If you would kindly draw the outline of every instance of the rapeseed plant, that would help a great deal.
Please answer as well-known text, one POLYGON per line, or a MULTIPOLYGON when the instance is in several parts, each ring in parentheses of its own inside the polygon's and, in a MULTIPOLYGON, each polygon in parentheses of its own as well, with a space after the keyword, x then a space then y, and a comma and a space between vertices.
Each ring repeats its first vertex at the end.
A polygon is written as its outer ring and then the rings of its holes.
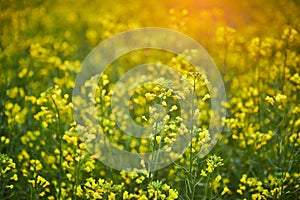
MULTIPOLYGON (((161 6, 148 2, 130 2, 130 6, 118 1, 104 3, 99 1, 92 5, 82 1, 74 2, 7 1, 1 3, 0 22, 0 134, 0 199, 9 199, 168 199, 300 199, 299 151, 300 139, 300 101, 299 6, 296 1, 285 0, 278 2, 271 0, 266 3, 256 0, 246 3, 232 0, 227 3, 240 6, 245 15, 239 16, 232 5, 228 14, 227 5, 211 7, 205 3, 194 6, 192 1, 172 1, 166 0, 161 2, 161 6), (215 96, 210 90, 210 83, 204 72, 196 72, 196 68, 189 63, 195 54, 194 49, 187 49, 180 55, 159 51, 149 50, 132 52, 114 61, 105 72, 85 84, 87 88, 95 89, 95 95, 89 94, 97 112, 96 117, 105 137, 120 149, 135 153, 145 153, 160 149, 169 152, 173 162, 168 166, 152 172, 160 157, 153 153, 153 166, 146 160, 141 159, 141 168, 130 171, 119 171, 110 168, 98 161, 99 157, 111 157, 90 151, 92 145, 87 142, 96 140, 97 129, 86 119, 87 128, 75 122, 72 115, 72 108, 82 104, 82 99, 71 102, 71 93, 76 75, 84 58, 98 43, 119 33, 134 28, 154 25, 171 28, 192 36, 207 49, 222 72, 229 101, 223 102, 228 114, 223 120, 224 129, 216 145, 210 154, 206 155, 206 150, 214 139, 208 125, 212 115, 211 101, 215 96), (140 63, 150 63, 145 74, 138 74, 134 77, 129 77, 129 85, 134 84, 137 77, 155 79, 154 83, 143 83, 133 90, 122 85, 120 90, 113 90, 122 75, 140 63), (116 123, 119 117, 130 118, 141 127, 151 127, 143 134, 149 138, 139 138, 126 133, 127 121, 116 123), (162 65, 167 65, 176 70, 189 85, 172 84, 168 79, 151 76, 170 73, 162 65), (182 156, 177 152, 173 152, 172 145, 179 141, 182 136, 189 142, 182 156), (195 94, 190 111, 183 113, 180 101, 187 100, 191 93, 195 94), (121 104, 128 101, 129 113, 121 104), (84 131, 84 137, 78 133, 81 127, 84 131), (185 119, 190 119, 191 124, 185 124, 185 119), (91 87, 98 78, 97 87, 91 87), (127 93, 132 95, 125 99, 127 93)), ((82 109, 84 115, 91 111, 82 109)))

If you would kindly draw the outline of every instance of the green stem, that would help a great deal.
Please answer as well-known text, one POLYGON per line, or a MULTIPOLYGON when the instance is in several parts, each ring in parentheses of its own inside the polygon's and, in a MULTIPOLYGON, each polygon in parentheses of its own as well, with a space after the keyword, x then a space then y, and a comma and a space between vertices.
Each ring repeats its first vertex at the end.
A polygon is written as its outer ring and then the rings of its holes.
MULTIPOLYGON (((156 121, 154 132, 154 139, 152 149, 152 153, 151 162, 150 162, 148 167, 149 177, 149 183, 154 179, 150 177, 152 176, 150 175, 155 174, 151 172, 151 166, 154 160, 157 160, 157 158, 154 159, 154 155, 153 152, 155 151, 156 143, 156 135, 158 127, 158 121, 156 121)), ((157 112, 160 113, 160 110, 157 112)))
POLYGON ((63 160, 62 143, 62 133, 61 126, 61 122, 60 118, 61 119, 59 110, 55 101, 51 95, 51 97, 52 101, 55 107, 55 108, 57 115, 57 126, 59 138, 59 148, 60 152, 59 169, 58 186, 59 186, 58 197, 59 200, 61 199, 61 191, 62 175, 62 164, 63 160))
MULTIPOLYGON (((195 183, 195 181, 193 177, 193 167, 192 169, 193 161, 193 146, 192 142, 194 133, 193 124, 193 123, 191 124, 190 137, 189 155, 189 180, 192 185, 192 188, 191 186, 192 191, 190 193, 190 199, 194 199, 196 186, 195 183)), ((194 99, 192 99, 192 105, 191 114, 192 122, 194 122, 194 108, 195 104, 194 103, 194 99)), ((196 96, 195 92, 196 92, 196 74, 193 81, 193 92, 196 96)))

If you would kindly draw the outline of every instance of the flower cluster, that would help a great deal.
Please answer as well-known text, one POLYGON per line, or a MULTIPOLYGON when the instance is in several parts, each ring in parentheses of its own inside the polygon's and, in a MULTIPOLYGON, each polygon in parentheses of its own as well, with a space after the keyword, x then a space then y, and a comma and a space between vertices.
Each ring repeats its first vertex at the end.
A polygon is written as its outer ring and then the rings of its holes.
MULTIPOLYGON (((158 5, 150 1, 130 1, 130 6, 119 0, 103 2, 99 0, 89 4, 84 1, 57 1, 53 2, 35 0, 31 1, 1 1, 0 18, 0 199, 125 199, 129 200, 222 199, 299 199, 300 177, 299 169, 300 123, 300 29, 300 5, 295 1, 267 1, 268 5, 257 0, 247 2, 230 0, 223 5, 213 2, 203 2, 199 4, 194 1, 164 0, 158 5), (191 64, 198 52, 194 49, 186 49, 180 54, 154 49, 139 49, 122 56, 109 64, 103 73, 92 77, 85 82, 81 92, 88 97, 93 106, 86 105, 81 95, 71 97, 75 78, 86 55, 100 42, 120 32, 144 26, 166 27, 185 33, 199 41, 211 55, 223 75, 228 101, 221 104, 226 108, 226 118, 222 119, 224 128, 211 153, 207 155, 217 138, 210 124, 218 120, 213 118, 212 101, 218 94, 205 72, 197 70, 206 66, 195 66, 191 64), (141 158, 140 169, 122 172, 111 168, 98 161, 104 158, 112 158, 111 153, 92 151, 108 141, 118 148, 136 154, 150 153, 151 162, 141 158), (156 154, 150 152, 162 150, 169 155, 172 164, 156 171, 153 163, 165 162, 156 154), (131 70, 141 64, 148 64, 143 72, 131 70), (131 130, 128 119, 140 128, 140 132, 131 130), (177 143, 186 147, 183 152, 175 152, 177 143), (134 74, 123 81, 122 76, 129 72, 134 74), (82 123, 75 122, 73 114, 77 114, 82 123), (91 116, 91 107, 95 112, 95 116, 91 116), (137 86, 137 76, 141 81, 137 86)), ((130 162, 124 158, 120 162, 130 162)))

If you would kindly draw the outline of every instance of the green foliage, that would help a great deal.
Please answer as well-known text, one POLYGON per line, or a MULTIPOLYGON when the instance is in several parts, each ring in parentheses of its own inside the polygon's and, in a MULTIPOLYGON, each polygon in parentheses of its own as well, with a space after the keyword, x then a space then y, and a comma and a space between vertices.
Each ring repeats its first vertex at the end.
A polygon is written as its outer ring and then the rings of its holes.
MULTIPOLYGON (((300 105, 300 41, 299 2, 283 0, 278 2, 274 0, 240 2, 232 0, 223 5, 216 2, 178 1, 165 0, 158 4, 142 1, 96 1, 92 3, 85 1, 9 1, 1 2, 0 13, 0 199, 169 199, 299 199, 300 195, 300 105), (100 111, 97 116, 104 133, 118 148, 133 152, 148 152, 162 148, 166 150, 176 141, 176 134, 186 135, 190 142, 184 154, 169 166, 155 172, 144 162, 142 171, 117 171, 106 166, 97 160, 97 155, 90 154, 77 133, 72 115, 72 91, 76 74, 88 52, 100 42, 123 31, 146 26, 158 26, 175 29, 193 37, 208 50, 222 73, 226 86, 228 102, 223 102, 227 110, 227 116, 223 121, 224 128, 221 137, 211 153, 204 157, 198 155, 212 139, 208 126, 210 119, 210 98, 214 97, 208 93, 209 83, 204 74, 199 73, 180 56, 158 51, 135 51, 114 61, 101 77, 96 91, 95 106, 100 111), (194 123, 192 127, 181 124, 179 99, 185 96, 167 88, 169 81, 161 80, 164 84, 145 84, 136 88, 129 101, 131 117, 137 124, 156 128, 148 139, 125 135, 115 122, 115 116, 111 108, 111 100, 116 82, 121 75, 142 62, 168 65, 180 72, 192 87, 193 91, 199 100, 188 113, 194 123), (163 116, 155 115, 160 107, 166 110, 163 116)), ((125 88, 117 94, 120 103, 122 94, 126 92, 125 88)), ((149 67, 149 74, 156 68, 149 67)), ((193 53, 186 50, 185 55, 193 53)))

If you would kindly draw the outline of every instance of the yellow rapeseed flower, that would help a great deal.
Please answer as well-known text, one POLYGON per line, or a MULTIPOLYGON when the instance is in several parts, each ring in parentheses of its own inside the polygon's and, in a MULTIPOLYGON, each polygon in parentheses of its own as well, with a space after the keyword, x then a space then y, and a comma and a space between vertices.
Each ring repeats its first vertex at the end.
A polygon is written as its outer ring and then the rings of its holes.
POLYGON ((156 136, 156 141, 159 145, 162 139, 161 136, 156 136))
POLYGON ((6 90, 6 94, 9 98, 13 99, 17 97, 19 89, 17 88, 19 87, 13 87, 13 88, 6 90))
POLYGON ((274 101, 275 102, 273 98, 274 97, 267 96, 265 99, 269 104, 274 105, 274 101))
POLYGON ((222 192, 221 195, 224 195, 230 192, 229 188, 227 187, 225 187, 222 192))
POLYGON ((18 177, 17 174, 15 174, 9 179, 16 181, 18 181, 18 177))

